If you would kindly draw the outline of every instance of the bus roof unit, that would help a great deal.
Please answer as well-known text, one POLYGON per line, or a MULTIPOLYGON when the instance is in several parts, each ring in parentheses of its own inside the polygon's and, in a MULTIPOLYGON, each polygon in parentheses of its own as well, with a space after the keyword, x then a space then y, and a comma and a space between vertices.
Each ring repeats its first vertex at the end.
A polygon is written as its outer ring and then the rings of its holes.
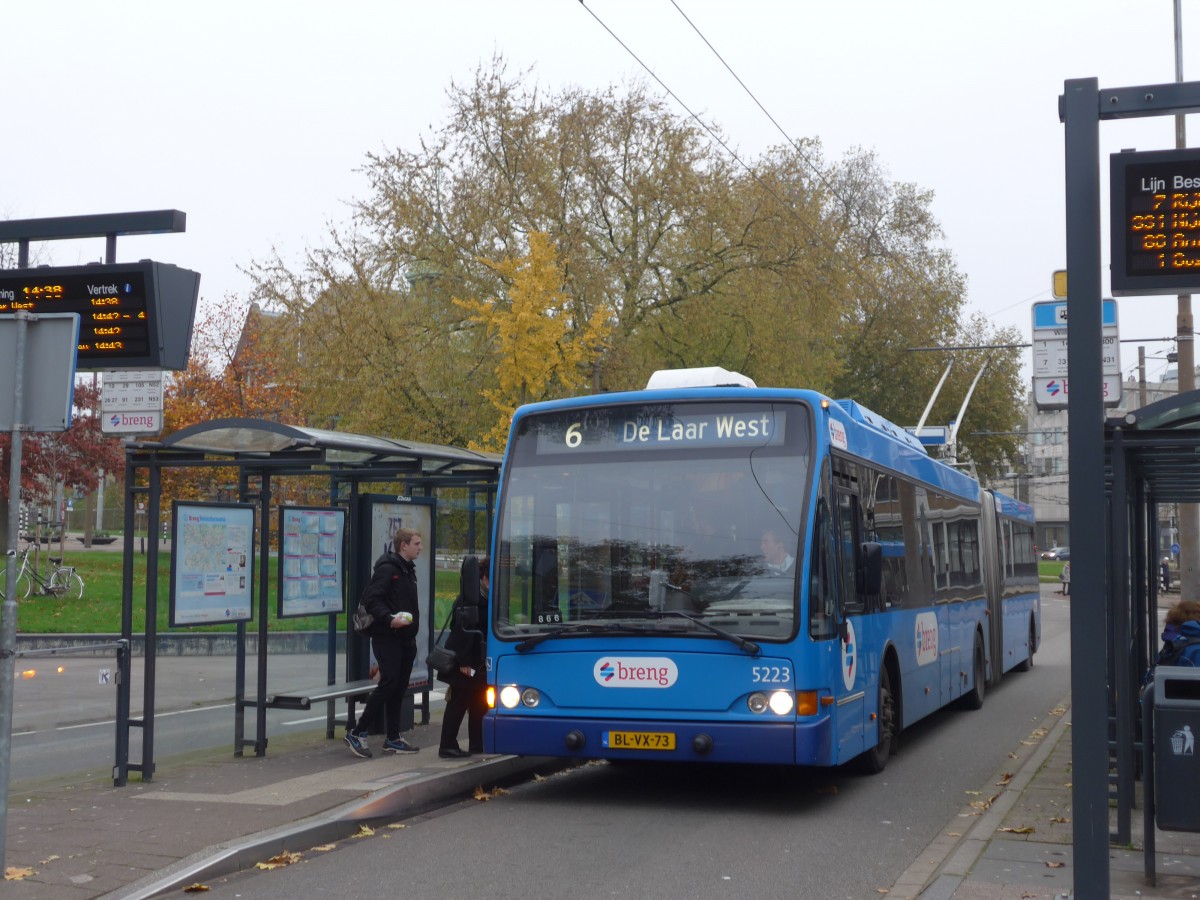
POLYGON ((722 367, 711 366, 706 367, 657 370, 651 376, 646 385, 646 390, 659 390, 700 387, 740 387, 753 388, 757 387, 756 383, 748 377, 736 372, 730 372, 722 367))

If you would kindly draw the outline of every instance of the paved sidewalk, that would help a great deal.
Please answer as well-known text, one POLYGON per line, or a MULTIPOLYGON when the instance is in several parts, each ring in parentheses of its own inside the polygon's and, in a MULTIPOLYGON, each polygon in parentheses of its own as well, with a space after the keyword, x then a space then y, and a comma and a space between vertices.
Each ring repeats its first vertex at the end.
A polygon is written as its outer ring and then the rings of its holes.
MULTIPOLYGON (((1057 900, 1074 897, 1071 735, 1070 708, 1065 700, 1013 753, 1014 760, 977 793, 891 888, 889 897, 934 900, 1057 900)), ((1130 848, 1109 847, 1110 897, 1119 898, 1200 898, 1200 834, 1155 831, 1157 884, 1148 887, 1144 875, 1142 807, 1133 810, 1130 848)), ((1117 828, 1114 809, 1109 833, 1117 828)))
MULTIPOLYGON (((272 740, 266 757, 234 757, 228 748, 158 761, 154 782, 113 787, 110 777, 77 783, 61 778, 10 786, 5 873, 1 894, 7 900, 81 900, 98 897, 129 898, 154 896, 254 865, 286 850, 295 851, 351 836, 364 824, 413 814, 490 787, 562 766, 550 760, 487 756, 441 761, 437 754, 440 714, 406 734, 421 752, 356 759, 341 740, 326 740, 323 730, 272 740)), ((371 740, 378 752, 382 737, 371 740)))

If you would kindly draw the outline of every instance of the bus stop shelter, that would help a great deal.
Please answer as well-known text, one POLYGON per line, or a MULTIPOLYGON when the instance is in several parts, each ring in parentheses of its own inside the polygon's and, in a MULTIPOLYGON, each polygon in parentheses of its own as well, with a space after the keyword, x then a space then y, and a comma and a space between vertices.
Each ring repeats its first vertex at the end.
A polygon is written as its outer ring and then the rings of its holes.
MULTIPOLYGON (((371 510, 382 503, 419 504, 431 526, 427 545, 430 556, 437 554, 436 519, 438 506, 461 514, 463 548, 467 553, 484 552, 490 532, 500 461, 498 454, 380 437, 287 425, 261 419, 229 418, 194 425, 158 441, 134 441, 126 449, 123 581, 121 638, 131 642, 133 631, 136 515, 154 537, 163 526, 163 474, 198 469, 208 474, 206 501, 225 501, 252 511, 254 521, 252 587, 257 666, 251 695, 247 696, 247 621, 237 621, 235 754, 241 755, 243 746, 253 746, 256 756, 265 756, 268 658, 269 577, 272 553, 273 515, 292 489, 320 494, 322 511, 341 511, 345 525, 342 583, 344 604, 328 614, 326 682, 332 692, 339 679, 336 662, 338 612, 352 607, 369 577, 371 562, 380 550, 371 543, 371 510), (247 708, 255 711, 254 737, 245 739, 243 713, 247 708)), ((144 544, 145 608, 143 714, 132 717, 130 657, 125 653, 118 686, 114 784, 125 785, 130 771, 139 772, 143 781, 153 780, 154 710, 160 544, 154 539, 144 544), (130 762, 130 738, 133 728, 141 732, 140 762, 130 762)), ((369 642, 347 628, 345 682, 368 678, 369 642)), ((429 674, 414 670, 413 685, 423 695, 423 712, 428 715, 429 674)), ((432 617, 425 615, 419 640, 432 641, 432 617)))
MULTIPOLYGON (((1107 600, 1110 800, 1115 800, 1116 828, 1110 839, 1123 845, 1129 842, 1137 779, 1152 762, 1150 735, 1142 733, 1141 693, 1144 676, 1158 652, 1160 641, 1158 619, 1160 593, 1159 562, 1162 552, 1159 508, 1165 504, 1200 504, 1200 391, 1190 391, 1107 420, 1105 428, 1105 471, 1108 493, 1107 600)), ((1147 876, 1153 885, 1154 827, 1151 797, 1143 797, 1147 876)), ((1072 595, 1072 615, 1089 613, 1078 607, 1085 599, 1072 595)))

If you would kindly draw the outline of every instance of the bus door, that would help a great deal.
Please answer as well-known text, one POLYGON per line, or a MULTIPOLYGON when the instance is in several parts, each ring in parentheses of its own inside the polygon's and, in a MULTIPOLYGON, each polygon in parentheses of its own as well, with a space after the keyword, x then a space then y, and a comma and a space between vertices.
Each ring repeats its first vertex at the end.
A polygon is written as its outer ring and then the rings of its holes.
POLYGON ((877 703, 877 692, 868 689, 875 681, 879 660, 872 660, 864 648, 878 646, 871 619, 863 615, 865 611, 864 597, 858 593, 856 579, 858 548, 862 545, 863 529, 861 509, 857 492, 839 487, 834 493, 837 507, 834 525, 837 568, 837 600, 839 627, 840 678, 835 678, 836 707, 838 711, 837 733, 839 745, 839 760, 847 760, 861 752, 874 740, 874 730, 868 728, 868 717, 877 703))

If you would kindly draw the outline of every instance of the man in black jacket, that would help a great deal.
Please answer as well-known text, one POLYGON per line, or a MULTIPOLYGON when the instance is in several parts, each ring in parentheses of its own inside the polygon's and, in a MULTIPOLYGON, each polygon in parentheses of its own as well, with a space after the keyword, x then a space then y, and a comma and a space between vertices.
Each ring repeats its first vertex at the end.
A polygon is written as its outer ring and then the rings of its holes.
MULTIPOLYGON (((372 649, 379 667, 379 684, 368 698, 358 723, 375 722, 381 710, 386 718, 386 739, 383 746, 384 753, 410 753, 420 749, 401 739, 399 732, 402 708, 416 654, 416 639, 419 627, 419 603, 415 561, 422 549, 422 536, 411 529, 398 528, 394 537, 394 552, 388 551, 376 561, 373 573, 360 601, 375 618, 369 630, 372 649)), ((367 742, 368 732, 351 725, 344 739, 356 756, 368 759, 372 755, 367 742)))

